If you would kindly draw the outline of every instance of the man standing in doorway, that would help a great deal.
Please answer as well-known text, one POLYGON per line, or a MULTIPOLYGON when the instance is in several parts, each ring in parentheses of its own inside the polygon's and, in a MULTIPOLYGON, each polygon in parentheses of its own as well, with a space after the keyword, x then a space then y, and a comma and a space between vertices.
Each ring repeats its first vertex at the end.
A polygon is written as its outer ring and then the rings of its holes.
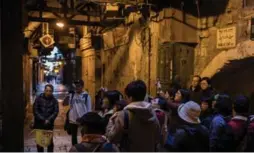
POLYGON ((83 91, 84 84, 83 80, 78 80, 74 82, 75 90, 75 92, 70 96, 69 102, 70 106, 69 119, 71 132, 72 138, 72 145, 74 145, 78 143, 77 140, 77 135, 79 123, 78 124, 77 119, 81 118, 83 115, 89 112, 91 112, 91 98, 87 92, 85 91, 83 91))

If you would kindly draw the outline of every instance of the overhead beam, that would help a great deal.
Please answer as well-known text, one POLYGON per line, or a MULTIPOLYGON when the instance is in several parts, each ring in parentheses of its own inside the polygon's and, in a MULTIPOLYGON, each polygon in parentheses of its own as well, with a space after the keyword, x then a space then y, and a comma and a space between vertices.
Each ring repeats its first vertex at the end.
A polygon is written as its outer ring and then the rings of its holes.
MULTIPOLYGON (((99 21, 88 21, 72 20, 68 20, 68 18, 65 22, 68 24, 73 25, 79 25, 94 26, 101 26, 101 22, 99 21)), ((32 22, 44 22, 53 23, 58 21, 58 19, 52 18, 44 18, 34 17, 28 16, 28 20, 32 22)))
MULTIPOLYGON (((108 25, 112 25, 118 23, 124 22, 125 21, 124 18, 114 18, 116 19, 105 21, 87 21, 75 20, 71 20, 69 19, 65 20, 66 24, 73 25, 78 25, 93 26, 104 27, 108 25)), ((43 18, 28 16, 28 21, 35 22, 42 22, 55 23, 59 20, 55 18, 43 18)))

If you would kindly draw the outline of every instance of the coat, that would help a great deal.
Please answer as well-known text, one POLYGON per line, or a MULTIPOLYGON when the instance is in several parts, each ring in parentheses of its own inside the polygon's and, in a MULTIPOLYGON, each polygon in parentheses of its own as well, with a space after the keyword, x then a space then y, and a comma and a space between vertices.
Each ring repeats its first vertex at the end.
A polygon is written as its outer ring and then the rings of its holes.
POLYGON ((36 129, 53 130, 54 126, 54 122, 57 116, 59 111, 58 102, 53 96, 48 98, 45 97, 43 93, 36 98, 36 99, 33 106, 34 122, 34 128, 36 129), (45 121, 48 120, 49 122, 49 124, 45 125, 45 121))
POLYGON ((209 132, 207 128, 200 124, 187 124, 182 126, 177 129, 175 135, 174 133, 174 138, 172 147, 172 151, 175 152, 208 152, 209 150, 209 132))
POLYGON ((147 102, 133 102, 125 107, 123 111, 118 112, 111 117, 108 125, 106 131, 106 135, 110 141, 114 143, 119 144, 124 140, 128 140, 126 145, 122 145, 120 148, 125 151, 130 152, 152 152, 156 151, 156 147, 160 142, 160 131, 161 131, 160 127, 159 122, 153 109, 151 104, 147 102), (126 110, 128 113, 128 127, 126 130, 125 114, 126 110), (123 137, 127 135, 127 138, 123 137))

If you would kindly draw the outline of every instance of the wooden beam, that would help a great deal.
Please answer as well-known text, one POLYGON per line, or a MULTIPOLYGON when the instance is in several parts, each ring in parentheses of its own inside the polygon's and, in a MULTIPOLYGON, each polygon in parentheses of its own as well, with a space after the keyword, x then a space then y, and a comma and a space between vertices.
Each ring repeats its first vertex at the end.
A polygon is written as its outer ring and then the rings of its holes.
MULTIPOLYGON (((80 25, 95 26, 101 26, 101 22, 99 21, 88 21, 72 20, 68 20, 64 21, 68 24, 73 25, 80 25)), ((28 20, 32 22, 46 22, 53 23, 58 21, 58 19, 54 18, 41 18, 28 16, 28 20)))

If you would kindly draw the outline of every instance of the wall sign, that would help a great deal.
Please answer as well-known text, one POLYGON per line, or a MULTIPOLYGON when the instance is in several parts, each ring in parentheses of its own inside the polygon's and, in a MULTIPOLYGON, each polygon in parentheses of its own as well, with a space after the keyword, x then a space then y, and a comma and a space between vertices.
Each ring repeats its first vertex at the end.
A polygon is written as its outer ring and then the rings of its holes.
POLYGON ((226 28, 218 29, 217 32, 217 48, 220 49, 232 48, 236 46, 236 27, 228 27, 230 28, 226 28))

